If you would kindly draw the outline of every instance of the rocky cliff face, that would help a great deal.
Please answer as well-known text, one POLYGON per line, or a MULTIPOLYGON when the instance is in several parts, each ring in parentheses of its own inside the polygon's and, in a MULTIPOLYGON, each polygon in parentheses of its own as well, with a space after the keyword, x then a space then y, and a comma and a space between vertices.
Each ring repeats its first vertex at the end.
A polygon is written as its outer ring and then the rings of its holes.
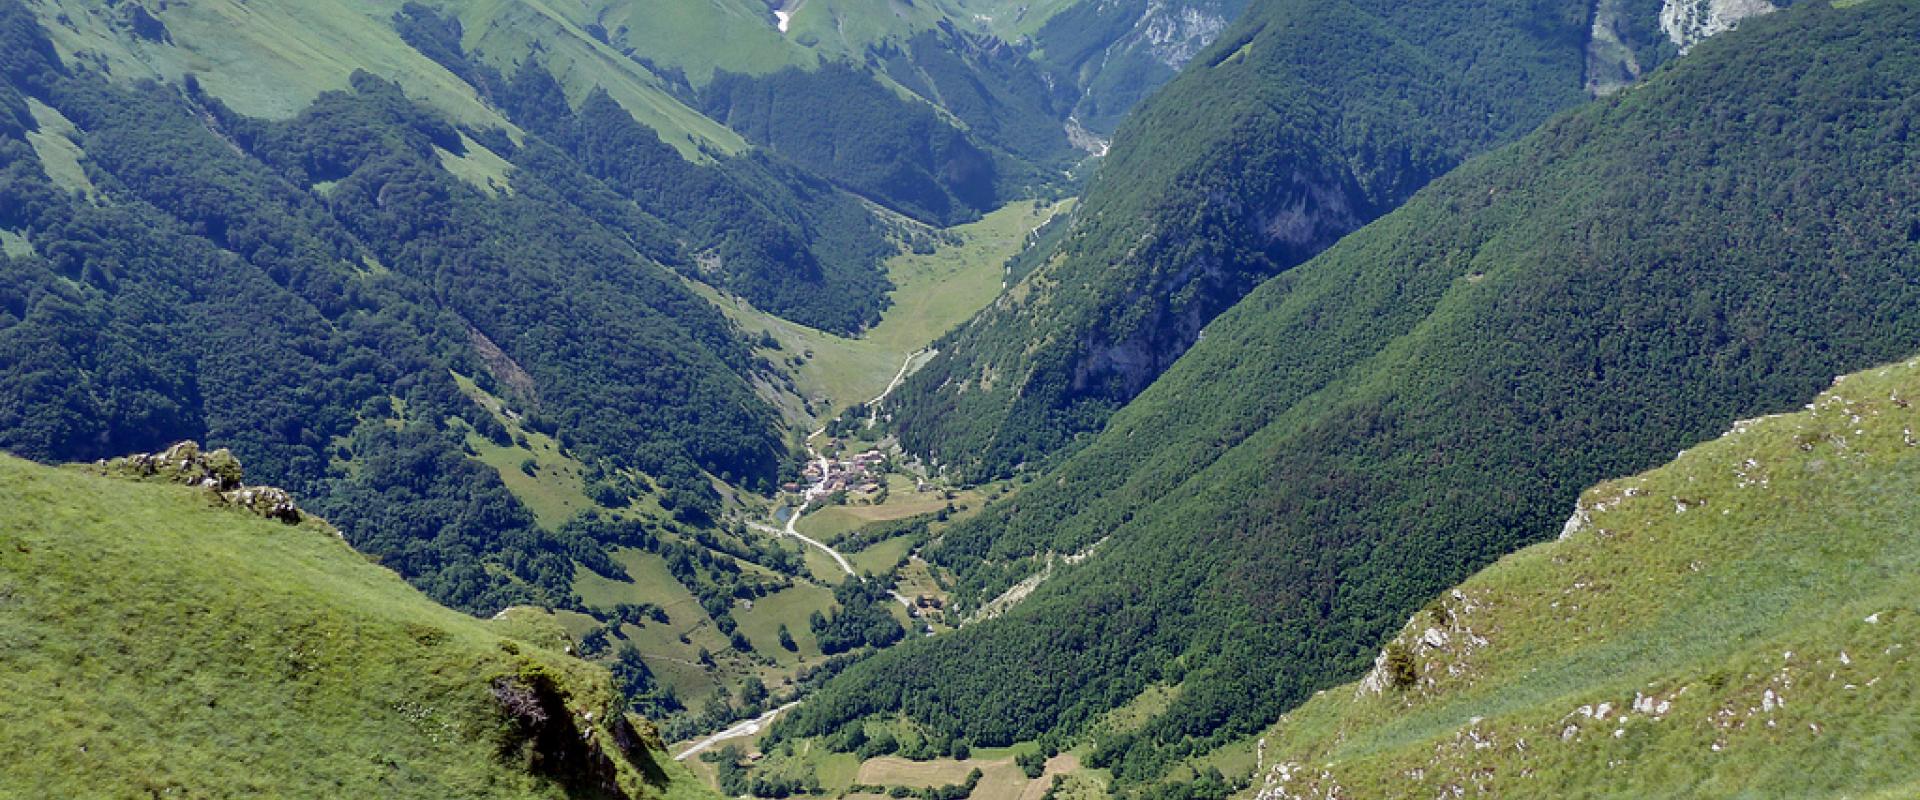
POLYGON ((1639 60, 1629 33, 1630 13, 1626 0, 1595 0, 1587 51, 1587 68, 1586 87, 1589 94, 1599 96, 1610 94, 1638 80, 1646 68, 1639 60))
POLYGON ((518 674, 496 678, 490 684, 491 692, 509 724, 500 743, 503 758, 521 764, 532 774, 550 777, 566 788, 571 796, 628 799, 638 796, 623 787, 621 762, 645 772, 644 766, 653 764, 648 750, 665 750, 653 727, 609 706, 585 707, 545 670, 530 665, 518 674))
POLYGON ((1120 41, 1121 47, 1142 47, 1161 63, 1175 70, 1181 69, 1225 30, 1231 20, 1224 9, 1214 4, 1196 5, 1180 5, 1157 0, 1150 4, 1136 26, 1134 35, 1120 41))
POLYGON ((1171 78, 1218 38, 1247 6, 1247 0, 1089 0, 1055 15, 1033 38, 1045 64, 1072 85, 1077 95, 1073 108, 1074 122, 1100 135, 1110 134, 1133 106, 1171 78))
POLYGON ((1776 11, 1778 7, 1766 0, 1667 0, 1659 15, 1660 28, 1683 54, 1699 41, 1733 29, 1744 19, 1776 11))
MULTIPOLYGON (((1224 229, 1242 231, 1248 244, 1269 257, 1248 262, 1229 257, 1212 248, 1202 249, 1161 268, 1153 284, 1085 336, 1069 384, 1073 394, 1104 394, 1118 401, 1136 395, 1200 338, 1206 324, 1279 267, 1303 262, 1378 214, 1353 175, 1329 171, 1306 172, 1298 168, 1252 195, 1216 194, 1209 202, 1224 211, 1224 229)), ((1142 251, 1192 251, 1182 239, 1195 235, 1191 230, 1160 231, 1166 242, 1150 242, 1142 251)))

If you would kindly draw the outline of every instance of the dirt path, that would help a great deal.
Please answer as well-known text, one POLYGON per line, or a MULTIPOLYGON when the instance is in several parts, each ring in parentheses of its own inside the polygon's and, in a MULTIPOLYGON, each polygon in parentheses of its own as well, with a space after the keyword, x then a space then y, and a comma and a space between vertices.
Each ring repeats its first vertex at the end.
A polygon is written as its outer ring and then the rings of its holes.
POLYGON ((924 356, 936 355, 937 351, 930 348, 923 348, 907 355, 903 360, 899 369, 884 390, 869 402, 869 406, 876 407, 883 401, 903 382, 915 360, 924 356))
POLYGON ((779 536, 790 536, 825 553, 848 575, 855 575, 856 573, 849 560, 842 554, 830 546, 797 531, 795 526, 800 515, 796 508, 795 513, 789 515, 785 529, 781 529, 759 523, 748 523, 749 527, 755 530, 779 536))
POLYGON ((725 740, 753 735, 759 732, 782 713, 798 705, 798 700, 771 710, 751 720, 747 720, 700 740, 678 755, 674 756, 675 760, 684 760, 725 740))

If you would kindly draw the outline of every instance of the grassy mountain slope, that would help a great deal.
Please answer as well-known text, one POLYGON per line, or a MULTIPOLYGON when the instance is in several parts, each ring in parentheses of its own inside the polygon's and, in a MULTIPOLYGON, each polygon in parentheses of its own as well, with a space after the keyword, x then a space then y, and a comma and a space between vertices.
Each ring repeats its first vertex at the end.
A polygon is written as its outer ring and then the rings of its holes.
POLYGON ((1006 474, 1024 463, 1039 462, 1102 424, 1111 412, 1143 389, 1194 341, 1208 322, 1263 279, 1304 261, 1477 151, 1518 136, 1582 97, 1587 4, 1501 0, 1463 4, 1269 1, 1256 4, 1174 82, 1139 109, 1116 136, 1114 150, 1049 258, 1004 299, 949 337, 938 357, 904 386, 895 409, 902 443, 972 479, 1006 474))
MULTIPOLYGON (((629 231, 650 254, 693 273, 696 259, 713 266, 698 276, 754 297, 761 305, 808 324, 839 331, 853 331, 875 318, 888 289, 877 264, 893 248, 881 227, 850 193, 831 191, 820 178, 786 166, 759 170, 741 136, 690 107, 681 83, 658 75, 543 3, 472 3, 454 7, 444 15, 416 3, 383 3, 350 9, 268 1, 249 4, 172 4, 151 14, 141 5, 37 4, 33 9, 69 68, 97 71, 119 85, 154 77, 179 85, 190 79, 207 96, 246 117, 283 120, 302 113, 323 92, 347 89, 357 71, 397 82, 412 100, 444 112, 473 139, 466 148, 493 167, 479 176, 506 185, 506 160, 532 170, 514 151, 525 143, 525 124, 549 133, 576 109, 610 118, 600 125, 624 135, 625 157, 655 177, 643 193, 617 184, 644 213, 693 232, 673 231, 651 219, 647 230, 629 231), (530 71, 550 78, 535 91, 515 91, 503 77, 530 71), (715 232, 710 217, 738 218, 729 231, 715 232), (515 101, 537 95, 532 112, 515 101), (760 202, 723 202, 756 195, 760 202)), ((547 176, 565 190, 582 181, 571 176, 547 176)))
POLYGON ((533 616, 482 621, 445 609, 347 547, 325 523, 280 524, 234 508, 214 507, 200 488, 105 477, 81 469, 43 467, 0 454, 0 699, 9 711, 0 739, 10 756, 0 766, 0 787, 47 797, 171 796, 590 797, 703 797, 704 789, 618 713, 617 695, 606 671, 561 654, 565 635, 533 616), (514 713, 504 697, 540 704, 544 720, 514 713))
POLYGON ((1054 731, 1070 733, 1157 682, 1181 685, 1181 700, 1134 732, 1101 742, 1091 762, 1125 779, 1153 776, 1180 755, 1249 731, 1322 688, 1362 672, 1378 642, 1424 601, 1496 557, 1556 531, 1580 486, 1648 467, 1737 417, 1808 398, 1833 375, 1891 359, 1920 345, 1920 184, 1913 181, 1912 98, 1920 94, 1920 3, 1878 1, 1839 10, 1816 4, 1750 22, 1640 86, 1582 109, 1436 183, 1410 204, 1259 290, 1209 327, 1209 335, 1074 459, 946 535, 927 555, 957 571, 976 605, 1058 555, 1094 551, 1078 566, 1055 565, 1052 577, 1004 617, 893 651, 854 668, 789 719, 788 733, 826 732, 865 714, 901 710, 935 728, 992 745, 1054 731))
MULTIPOLYGON (((194 72, 208 91, 243 114, 283 119, 302 110, 322 91, 344 89, 356 69, 397 81, 410 93, 463 122, 481 127, 505 124, 498 113, 486 108, 474 88, 406 46, 389 21, 403 4, 397 0, 353 5, 216 0, 212 2, 109 5, 71 0, 38 0, 33 5, 66 58, 100 65, 121 78, 157 77, 176 81, 194 72), (131 21, 143 13, 160 24, 144 36, 131 21)), ((729 153, 745 147, 739 136, 695 112, 666 92, 666 83, 540 4, 512 3, 508 30, 518 58, 537 40, 546 59, 564 64, 576 99, 596 86, 605 87, 640 119, 691 158, 702 146, 729 153)), ((475 4, 495 11, 499 4, 475 4)))
POLYGON ((1330 690, 1286 716, 1265 735, 1268 776, 1256 780, 1262 798, 1432 796, 1463 787, 1471 796, 1554 797, 1906 796, 1920 784, 1920 719, 1913 704, 1920 685, 1911 650, 1920 631, 1920 539, 1912 534, 1920 468, 1913 430, 1920 421, 1910 399, 1920 395, 1920 360, 1846 376, 1804 411, 1737 423, 1729 433, 1647 473, 1600 484, 1584 493, 1567 535, 1502 559, 1436 600, 1396 636, 1365 683, 1330 690))

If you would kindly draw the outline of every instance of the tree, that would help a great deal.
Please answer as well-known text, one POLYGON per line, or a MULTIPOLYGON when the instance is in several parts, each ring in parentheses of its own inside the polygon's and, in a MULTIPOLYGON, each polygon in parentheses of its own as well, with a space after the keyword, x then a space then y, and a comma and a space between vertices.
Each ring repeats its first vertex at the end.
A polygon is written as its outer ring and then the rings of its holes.
POLYGON ((765 684, 757 675, 749 678, 742 687, 740 694, 741 704, 748 707, 756 706, 766 700, 769 695, 769 691, 765 684))

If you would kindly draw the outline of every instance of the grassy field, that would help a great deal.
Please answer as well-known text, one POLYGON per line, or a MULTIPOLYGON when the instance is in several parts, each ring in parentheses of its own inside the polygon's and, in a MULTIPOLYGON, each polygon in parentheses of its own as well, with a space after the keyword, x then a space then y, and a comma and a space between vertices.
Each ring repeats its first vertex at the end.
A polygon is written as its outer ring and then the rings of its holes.
POLYGON ((897 578, 896 590, 903 595, 912 598, 924 594, 937 598, 944 604, 948 599, 948 593, 933 580, 927 562, 915 558, 910 560, 908 566, 901 570, 897 578))
POLYGON ((808 624, 809 617, 814 611, 826 612, 834 605, 831 589, 809 584, 796 585, 756 601, 751 610, 737 611, 733 615, 757 652, 771 656, 785 668, 807 659, 815 659, 821 656, 817 642, 808 624), (797 647, 797 653, 790 653, 778 645, 778 627, 785 623, 797 647))
POLYGON ((896 564, 909 553, 912 543, 910 538, 902 536, 877 543, 856 553, 846 554, 856 571, 869 575, 884 575, 891 572, 896 564))
POLYGON ((808 547, 804 555, 804 562, 810 577, 817 582, 827 585, 836 585, 846 580, 847 575, 832 558, 817 548, 808 547))
POLYGON ((598 22, 612 32, 625 27, 627 44, 661 66, 680 68, 695 86, 706 85, 716 68, 746 74, 765 74, 788 66, 809 67, 818 60, 813 52, 779 33, 766 3, 756 0, 712 0, 700 3, 646 3, 601 0, 578 6, 582 20, 598 22))
POLYGON ((575 590, 590 608, 605 608, 620 603, 652 603, 667 611, 670 622, 623 626, 620 633, 636 648, 651 670, 691 708, 717 692, 729 690, 727 684, 697 660, 701 648, 718 655, 729 647, 727 637, 720 634, 690 591, 670 574, 663 559, 656 554, 623 547, 612 552, 614 560, 626 568, 633 581, 620 581, 600 576, 584 568, 576 568, 575 590))
POLYGON ((778 349, 764 348, 758 352, 771 361, 785 365, 800 396, 815 406, 813 415, 788 407, 788 421, 798 427, 809 427, 834 416, 847 407, 871 399, 883 391, 907 357, 990 303, 1000 293, 1005 262, 1020 251, 1030 230, 1071 205, 1071 199, 1048 207, 1023 200, 1008 204, 977 221, 946 230, 958 243, 942 245, 931 255, 903 253, 888 260, 886 269, 896 288, 892 296, 894 305, 883 313, 882 321, 859 339, 827 333, 764 313, 743 300, 695 283, 695 288, 754 336, 766 332, 781 344, 778 349))
POLYGON ((0 229, 0 254, 12 258, 25 258, 35 256, 37 252, 28 239, 21 233, 15 231, 0 229))
MULTIPOLYGON (((873 522, 898 520, 940 510, 949 503, 940 492, 910 493, 903 495, 892 495, 888 502, 881 505, 834 505, 823 507, 803 517, 795 527, 801 532, 824 541, 840 537, 846 533, 873 522)), ((954 501, 956 507, 967 500, 967 492, 958 492, 954 501)))
POLYGON ((947 759, 918 762, 891 756, 868 759, 860 765, 857 778, 861 784, 918 788, 964 783, 972 769, 982 770, 982 778, 972 795, 981 798, 1020 798, 1031 782, 1009 756, 991 759, 977 757, 958 761, 947 759))
MULTIPOLYGON (((971 797, 983 800, 1040 800, 1058 777, 1066 782, 1064 791, 1056 796, 1064 800, 1104 800, 1110 779, 1104 770, 1087 770, 1076 753, 1062 753, 1048 759, 1040 777, 1029 780, 1014 760, 1016 756, 1038 749, 1031 741, 1004 748, 977 748, 968 760, 939 759, 916 761, 894 756, 877 757, 861 762, 849 754, 829 752, 810 742, 796 743, 792 763, 778 765, 782 770, 813 769, 823 790, 823 796, 837 796, 855 783, 890 787, 926 788, 963 783, 974 768, 982 771, 982 778, 971 797)), ((843 797, 884 799, 891 796, 884 793, 848 793, 843 797)))
POLYGON ((1058 213, 1070 210, 1073 201, 1069 199, 1053 204, 1025 200, 1012 202, 972 223, 951 228, 949 232, 960 239, 958 245, 941 247, 931 254, 902 253, 887 261, 887 273, 896 288, 893 306, 863 338, 887 350, 904 355, 922 347, 986 306, 1004 289, 1004 264, 1024 247, 1028 234, 1058 213))
POLYGON ((556 441, 546 435, 524 428, 501 411, 501 401, 479 388, 471 379, 456 373, 454 379, 461 390, 491 412, 525 447, 514 445, 502 446, 473 433, 468 433, 467 442, 479 461, 495 469, 508 489, 526 505, 543 527, 555 530, 578 512, 598 507, 584 493, 584 465, 562 453, 556 441), (522 468, 527 459, 535 461, 536 469, 530 474, 522 468))
POLYGON ((1094 724, 1093 729, 1100 732, 1123 733, 1137 731, 1149 721, 1169 708, 1178 700, 1181 687, 1156 684, 1149 687, 1127 703, 1106 713, 1094 724))
POLYGON ((1282 783, 1295 793, 1338 791, 1350 796, 1426 796, 1456 784, 1503 796, 1733 797, 1768 796, 1908 796, 1920 782, 1920 675, 1910 660, 1920 626, 1920 547, 1911 522, 1920 510, 1920 417, 1907 398, 1920 396, 1920 361, 1847 376, 1805 411, 1748 422, 1648 473, 1601 484, 1585 493, 1566 537, 1504 558, 1416 616, 1390 647, 1403 665, 1377 685, 1330 689, 1268 730, 1267 763, 1313 764, 1282 783))
POLYGON ((132 40, 115 30, 113 7, 84 0, 46 0, 38 6, 46 27, 64 54, 84 50, 105 59, 111 74, 126 77, 163 77, 177 82, 186 73, 195 74, 204 88, 243 114, 284 119, 301 111, 322 91, 346 88, 353 69, 362 69, 400 82, 410 96, 425 99, 459 121, 482 126, 513 127, 478 100, 471 87, 406 45, 387 22, 402 4, 397 0, 350 4, 292 2, 288 0, 207 0, 150 7, 169 29, 172 45, 132 40))
POLYGON ((811 430, 813 426, 836 415, 842 408, 869 399, 883 389, 907 352, 893 353, 869 341, 834 335, 763 312, 744 299, 721 292, 705 284, 689 281, 688 285, 743 328, 750 335, 770 334, 779 344, 779 348, 757 348, 756 353, 779 365, 791 378, 798 398, 769 398, 780 402, 785 419, 793 428, 811 430), (801 399, 813 406, 811 414, 798 406, 801 399))
POLYGON ((461 133, 460 138, 464 146, 464 154, 460 155, 435 147, 440 163, 448 172, 491 196, 511 194, 511 177, 512 165, 503 158, 470 139, 465 133, 461 133))
MULTIPOLYGON (((562 788, 526 772, 523 761, 499 758, 505 729, 489 685, 495 678, 539 672, 552 677, 572 710, 604 720, 616 698, 606 672, 557 653, 563 633, 536 615, 481 621, 436 605, 389 571, 370 563, 317 521, 290 526, 213 504, 197 488, 114 479, 0 457, 0 703, 9 723, 0 726, 0 785, 48 797, 193 796, 563 797, 562 788)), ((619 761, 624 786, 641 797, 707 796, 682 766, 657 757, 642 766, 619 761), (641 781, 642 768, 675 779, 663 789, 641 781)))
POLYGON ((1043 775, 1042 779, 1034 781, 1025 793, 1020 796, 1020 800, 1040 800, 1045 797, 1048 791, 1052 791, 1055 800, 1105 800, 1111 796, 1108 790, 1108 779, 1098 774, 1083 772, 1065 772, 1053 773, 1050 766, 1049 773, 1043 775), (1052 789, 1057 780, 1059 789, 1052 789))
POLYGON ((657 554, 630 548, 620 548, 613 551, 613 560, 627 569, 631 582, 604 577, 585 569, 578 571, 574 587, 584 603, 592 607, 608 607, 619 603, 654 604, 665 610, 676 627, 689 627, 697 620, 704 618, 704 613, 693 594, 670 574, 664 560, 657 554))
MULTIPOLYGON (((801 774, 812 773, 818 781, 825 797, 836 797, 854 784, 860 768, 860 762, 852 754, 832 752, 812 742, 796 743, 791 753, 779 752, 769 762, 785 773, 801 774)), ((714 765, 696 759, 689 759, 688 764, 691 770, 710 785, 718 781, 714 765)), ((728 741, 745 752, 755 751, 766 735, 762 733, 728 741)), ((980 800, 988 800, 983 794, 980 800)))
POLYGON ((98 191, 79 162, 83 154, 76 142, 79 134, 73 123, 57 110, 29 97, 27 103, 38 130, 26 135, 49 178, 59 187, 70 192, 80 192, 89 197, 98 197, 98 191))
POLYGON ((914 480, 909 476, 895 474, 887 476, 889 491, 886 502, 876 505, 854 501, 844 505, 830 505, 819 508, 802 518, 796 527, 801 532, 823 541, 834 542, 856 529, 872 523, 894 521, 939 511, 950 504, 955 508, 950 520, 957 521, 977 512, 985 503, 985 492, 981 489, 916 491, 914 480))

